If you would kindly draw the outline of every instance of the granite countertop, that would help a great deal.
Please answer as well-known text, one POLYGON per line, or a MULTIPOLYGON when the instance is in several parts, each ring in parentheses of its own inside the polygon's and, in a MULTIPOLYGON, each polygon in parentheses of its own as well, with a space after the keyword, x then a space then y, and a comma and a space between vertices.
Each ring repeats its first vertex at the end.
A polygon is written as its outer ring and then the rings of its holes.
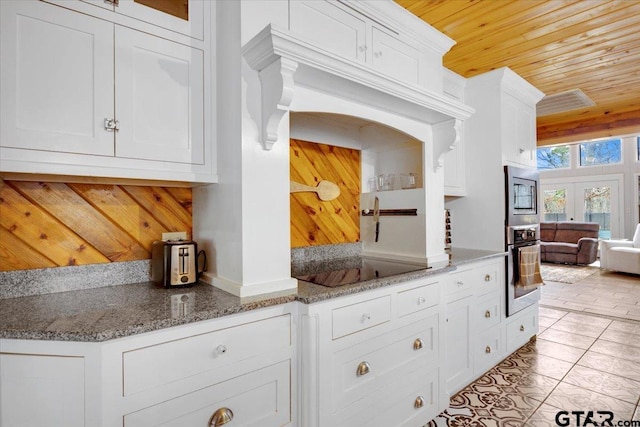
POLYGON ((205 283, 199 283, 193 287, 176 289, 166 289, 147 282, 37 295, 0 299, 0 338, 98 342, 171 327, 295 301, 309 304, 418 279, 455 270, 457 266, 472 262, 505 255, 499 252, 454 249, 450 264, 441 268, 425 269, 383 278, 332 288, 299 281, 297 290, 290 293, 265 295, 247 298, 239 298, 205 283), (186 294, 186 303, 182 298, 186 294))

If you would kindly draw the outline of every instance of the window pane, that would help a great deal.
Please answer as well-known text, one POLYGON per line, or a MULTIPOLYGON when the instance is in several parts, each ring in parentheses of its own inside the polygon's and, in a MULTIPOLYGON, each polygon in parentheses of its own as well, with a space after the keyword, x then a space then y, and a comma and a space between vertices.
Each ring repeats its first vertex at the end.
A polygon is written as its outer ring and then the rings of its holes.
POLYGON ((543 216, 545 221, 567 221, 566 206, 566 189, 556 189, 554 190, 543 190, 544 208, 543 216))
POLYGON ((538 170, 545 170, 563 168, 568 168, 570 163, 570 154, 569 145, 563 146, 549 147, 537 148, 537 166, 538 170))
POLYGON ((588 166, 621 163, 621 140, 619 139, 612 140, 587 143, 580 144, 580 166, 588 166))
POLYGON ((584 221, 592 222, 596 222, 600 224, 599 237, 603 239, 610 239, 611 237, 610 219, 611 209, 611 194, 610 187, 596 187, 585 189, 584 198, 584 221))

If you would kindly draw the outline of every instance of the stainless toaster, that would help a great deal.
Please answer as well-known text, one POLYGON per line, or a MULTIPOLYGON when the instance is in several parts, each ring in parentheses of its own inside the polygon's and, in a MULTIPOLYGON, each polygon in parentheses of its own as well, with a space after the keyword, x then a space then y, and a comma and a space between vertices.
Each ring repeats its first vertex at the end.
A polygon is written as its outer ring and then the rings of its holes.
POLYGON ((206 263, 206 257, 203 251, 198 253, 196 241, 178 240, 171 241, 154 241, 152 247, 152 260, 151 279, 154 283, 161 284, 165 287, 179 287, 192 285, 196 283, 202 271, 198 271, 198 260, 199 256, 205 256, 205 265, 206 263))

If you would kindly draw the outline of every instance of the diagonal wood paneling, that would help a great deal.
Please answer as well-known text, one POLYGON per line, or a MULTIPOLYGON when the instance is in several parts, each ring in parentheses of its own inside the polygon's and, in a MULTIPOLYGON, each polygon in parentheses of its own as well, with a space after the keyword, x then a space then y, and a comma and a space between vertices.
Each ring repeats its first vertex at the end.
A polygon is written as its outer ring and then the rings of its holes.
POLYGON ((172 231, 186 231, 191 235, 191 189, 185 188, 178 189, 92 184, 43 183, 15 181, 2 181, 0 192, 0 271, 7 271, 60 266, 149 259, 152 241, 160 239, 163 232, 172 231))
POLYGON ((290 139, 290 180, 315 187, 321 180, 328 180, 340 186, 341 194, 336 200, 322 202, 314 193, 293 193, 290 197, 291 223, 291 246, 296 247, 355 242, 359 242, 359 207, 360 185, 360 152, 356 150, 292 139, 290 139))

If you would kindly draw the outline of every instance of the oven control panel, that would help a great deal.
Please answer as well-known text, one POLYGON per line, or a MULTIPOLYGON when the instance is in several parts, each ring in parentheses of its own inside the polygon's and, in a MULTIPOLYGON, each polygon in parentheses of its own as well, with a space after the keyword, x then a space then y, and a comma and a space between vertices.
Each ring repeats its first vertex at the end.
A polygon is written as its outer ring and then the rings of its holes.
POLYGON ((530 227, 526 228, 519 228, 513 230, 513 244, 519 244, 531 242, 535 242, 538 238, 538 231, 537 227, 530 227))

